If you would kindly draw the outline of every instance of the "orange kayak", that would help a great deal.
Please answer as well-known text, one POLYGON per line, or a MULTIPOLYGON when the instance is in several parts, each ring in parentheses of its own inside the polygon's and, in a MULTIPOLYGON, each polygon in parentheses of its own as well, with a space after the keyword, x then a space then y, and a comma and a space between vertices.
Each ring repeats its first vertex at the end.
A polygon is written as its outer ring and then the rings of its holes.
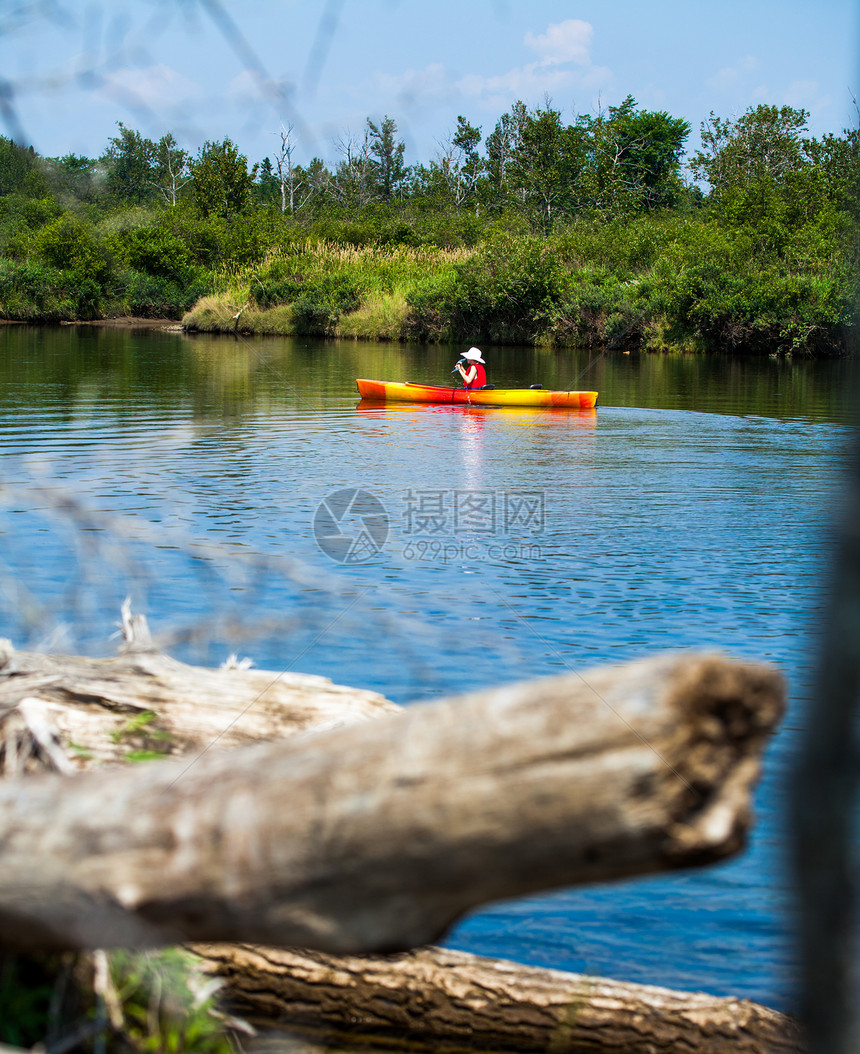
POLYGON ((599 394, 595 391, 569 391, 551 390, 540 388, 498 388, 471 390, 455 387, 445 387, 403 382, 380 381, 360 378, 356 382, 360 396, 365 400, 382 401, 441 403, 480 406, 531 406, 552 408, 593 409, 599 394))

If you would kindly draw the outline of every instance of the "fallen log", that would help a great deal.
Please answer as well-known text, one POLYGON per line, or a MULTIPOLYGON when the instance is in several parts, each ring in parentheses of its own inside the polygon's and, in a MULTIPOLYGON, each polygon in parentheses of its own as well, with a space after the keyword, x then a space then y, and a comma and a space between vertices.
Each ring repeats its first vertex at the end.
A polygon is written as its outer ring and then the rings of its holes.
POLYGON ((216 670, 186 665, 155 649, 144 618, 123 610, 123 646, 117 657, 93 658, 14 651, 10 642, 0 639, 0 774, 11 776, 46 768, 68 773, 159 755, 182 756, 269 739, 281 738, 311 729, 333 727, 400 711, 398 706, 377 693, 333 684, 328 678, 295 673, 255 670, 233 660, 216 670))
POLYGON ((222 980, 221 1001, 232 1012, 268 1033, 304 1034, 324 1045, 368 1046, 375 1049, 550 1051, 554 1054, 583 1054, 612 1051, 637 1054, 795 1054, 803 1048, 798 1025, 792 1018, 748 1000, 683 992, 527 966, 434 947, 394 956, 331 956, 326 953, 242 945, 196 945, 193 949, 201 958, 206 973, 222 980))
MULTIPOLYGON (((411 707, 369 721, 294 736, 289 740, 69 777, 37 776, 0 783, 0 942, 26 950, 149 946, 187 941, 245 941, 353 953, 412 948, 437 938, 465 912, 485 902, 570 885, 697 865, 723 858, 741 848, 750 821, 749 792, 758 772, 760 751, 783 711, 783 683, 775 669, 707 655, 669 654, 653 659, 411 707)), ((3 679, 36 700, 51 690, 51 676, 36 685, 12 653, 3 679)))

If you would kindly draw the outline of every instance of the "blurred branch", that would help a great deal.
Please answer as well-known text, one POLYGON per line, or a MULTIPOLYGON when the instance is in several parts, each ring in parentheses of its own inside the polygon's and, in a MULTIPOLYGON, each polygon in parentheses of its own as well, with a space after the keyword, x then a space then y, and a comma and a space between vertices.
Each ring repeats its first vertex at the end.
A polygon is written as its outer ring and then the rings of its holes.
POLYGON ((814 698, 793 785, 794 848, 800 911, 800 940, 802 979, 801 1015, 808 1028, 810 1050, 818 1054, 855 1054, 860 1044, 857 1010, 857 871, 856 830, 860 751, 858 747, 858 699, 860 695, 860 436, 855 436, 835 534, 835 549, 814 698))
POLYGON ((305 89, 313 96, 322 73, 333 39, 336 33, 342 7, 345 0, 326 0, 318 25, 317 31, 306 66, 303 81, 305 89))
POLYGON ((40 539, 67 553, 61 583, 42 581, 41 551, 33 546, 33 530, 6 531, 0 551, 0 617, 5 623, 4 633, 34 650, 80 650, 95 626, 100 641, 105 610, 116 610, 127 595, 137 610, 145 611, 158 595, 163 580, 177 574, 188 583, 187 593, 196 599, 189 615, 159 626, 154 643, 165 652, 182 648, 240 647, 245 641, 278 641, 284 670, 295 664, 309 647, 332 629, 357 634, 378 633, 397 647, 418 681, 431 675, 433 657, 446 638, 446 629, 394 613, 398 609, 379 603, 379 584, 372 587, 377 603, 364 600, 371 589, 281 553, 268 554, 192 537, 175 523, 163 524, 128 515, 110 514, 98 509, 66 483, 22 471, 7 482, 0 474, 0 508, 26 512, 38 521, 40 539))
POLYGON ((271 77, 268 73, 254 48, 250 44, 237 23, 229 14, 220 0, 197 0, 246 70, 253 75, 261 95, 271 101, 281 122, 295 125, 300 135, 310 143, 312 136, 289 100, 294 90, 292 84, 288 87, 271 77))
MULTIPOLYGON (((309 148, 313 149, 313 137, 291 100, 295 86, 272 77, 238 22, 220 0, 180 0, 175 4, 158 3, 152 5, 152 14, 141 23, 133 24, 127 14, 127 6, 102 3, 89 4, 82 10, 58 0, 34 0, 30 3, 21 3, 0 14, 0 36, 9 37, 41 22, 62 28, 70 38, 79 33, 84 46, 63 65, 46 74, 0 77, 0 116, 12 139, 22 145, 29 145, 30 138, 20 116, 18 100, 27 95, 60 93, 72 85, 105 94, 138 119, 154 125, 164 118, 151 107, 142 94, 117 81, 111 74, 156 61, 152 43, 178 15, 190 15, 197 6, 236 56, 241 68, 251 75, 261 98, 272 106, 281 121, 295 126, 309 148)), ((336 23, 324 11, 322 23, 327 25, 329 35, 335 31, 336 23)), ((309 66, 315 66, 318 60, 312 55, 309 66)))

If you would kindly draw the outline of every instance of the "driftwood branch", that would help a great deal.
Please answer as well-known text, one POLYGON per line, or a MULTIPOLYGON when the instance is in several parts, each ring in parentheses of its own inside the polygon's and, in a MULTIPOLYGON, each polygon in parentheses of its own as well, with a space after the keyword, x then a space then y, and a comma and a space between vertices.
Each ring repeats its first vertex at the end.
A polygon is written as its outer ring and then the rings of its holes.
POLYGON ((748 1000, 687 993, 532 967, 431 947, 396 956, 332 956, 325 953, 238 945, 194 946, 207 971, 225 983, 221 994, 229 1009, 259 1028, 312 1036, 324 1045, 362 1041, 374 1049, 472 1049, 579 1054, 614 1051, 629 1054, 785 1054, 803 1049, 795 1020, 748 1000))
POLYGON ((31 768, 49 768, 62 772, 85 770, 135 758, 141 750, 179 756, 194 756, 215 747, 222 748, 288 736, 311 729, 319 730, 396 712, 401 709, 377 693, 339 686, 320 676, 253 670, 234 660, 219 670, 188 666, 154 649, 144 618, 123 610, 124 647, 118 656, 107 659, 16 652, 7 641, 0 641, 0 773, 11 776, 28 761, 26 743, 18 750, 10 738, 15 727, 30 734, 33 758, 31 768), (65 757, 48 747, 48 727, 65 746, 65 757))
MULTIPOLYGON (((0 783, 0 940, 24 949, 153 945, 186 941, 246 941, 351 953, 411 948, 437 938, 463 913, 487 901, 568 885, 695 865, 723 858, 741 848, 749 822, 749 791, 758 771, 760 750, 783 710, 783 683, 774 669, 703 655, 666 655, 655 659, 421 705, 366 721, 226 751, 68 777, 40 776, 0 783)), ((51 702, 57 695, 125 705, 185 713, 181 690, 171 699, 138 694, 175 676, 190 690, 186 671, 144 648, 117 660, 58 660, 56 668, 33 668, 32 660, 9 652, 0 675, 0 704, 11 710, 23 697, 51 702)), ((376 697, 373 713, 392 707, 376 697)), ((205 696, 214 681, 192 686, 205 696)))

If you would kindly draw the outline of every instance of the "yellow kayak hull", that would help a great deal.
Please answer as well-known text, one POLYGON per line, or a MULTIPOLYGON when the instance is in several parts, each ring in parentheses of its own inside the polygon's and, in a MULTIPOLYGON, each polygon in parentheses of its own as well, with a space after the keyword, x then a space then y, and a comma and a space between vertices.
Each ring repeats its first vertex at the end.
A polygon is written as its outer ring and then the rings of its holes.
POLYGON ((434 386, 405 382, 380 381, 360 378, 356 382, 361 399, 376 401, 419 402, 479 406, 528 406, 552 408, 593 409, 597 401, 598 391, 566 391, 537 388, 467 390, 463 388, 434 386))

